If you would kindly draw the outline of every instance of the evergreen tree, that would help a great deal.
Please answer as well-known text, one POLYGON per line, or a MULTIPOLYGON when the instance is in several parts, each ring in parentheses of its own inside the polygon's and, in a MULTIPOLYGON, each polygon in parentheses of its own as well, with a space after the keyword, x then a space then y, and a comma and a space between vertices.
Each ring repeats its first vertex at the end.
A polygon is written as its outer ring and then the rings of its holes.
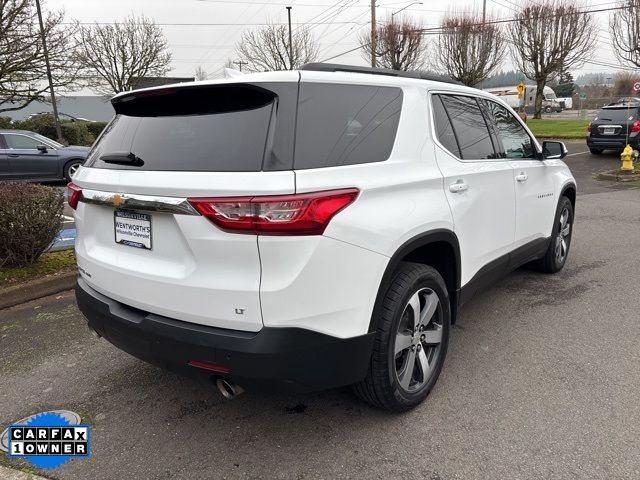
POLYGON ((558 80, 558 84, 552 87, 557 96, 561 98, 570 97, 572 96, 576 88, 573 77, 569 71, 563 71, 560 75, 558 80))

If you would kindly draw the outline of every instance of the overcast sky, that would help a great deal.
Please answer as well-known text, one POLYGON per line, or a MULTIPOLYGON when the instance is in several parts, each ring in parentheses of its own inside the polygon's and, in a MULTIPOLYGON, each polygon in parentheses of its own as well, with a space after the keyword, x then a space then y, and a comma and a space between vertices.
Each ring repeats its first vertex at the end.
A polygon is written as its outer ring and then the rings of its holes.
MULTIPOLYGON (((370 15, 369 0, 293 0, 288 3, 284 0, 48 0, 44 3, 47 9, 65 9, 68 18, 75 18, 82 22, 110 22, 121 19, 132 13, 138 15, 142 14, 155 20, 162 28, 167 38, 173 56, 171 76, 192 76, 200 64, 210 76, 221 76, 223 64, 229 59, 236 60, 235 47, 244 29, 255 29, 268 22, 287 22, 286 5, 292 5, 292 23, 296 24, 307 23, 320 43, 320 61, 357 47, 357 34, 369 25, 370 15)), ((429 27, 437 26, 448 9, 481 8, 483 0, 423 0, 422 4, 411 5, 403 13, 429 27)), ((612 73, 617 62, 613 54, 607 26, 608 13, 600 13, 595 15, 600 31, 594 33, 598 39, 598 46, 592 61, 573 73, 594 72, 612 73)), ((487 0, 487 10, 496 17, 509 19, 519 0, 487 0)), ((412 3, 412 1, 377 0, 377 11, 378 18, 384 18, 412 3)), ((337 63, 365 64, 358 51, 332 59, 337 63)), ((590 9, 611 7, 617 3, 611 0, 591 0, 586 3, 590 9)), ((512 69, 512 63, 506 58, 502 69, 512 69)))

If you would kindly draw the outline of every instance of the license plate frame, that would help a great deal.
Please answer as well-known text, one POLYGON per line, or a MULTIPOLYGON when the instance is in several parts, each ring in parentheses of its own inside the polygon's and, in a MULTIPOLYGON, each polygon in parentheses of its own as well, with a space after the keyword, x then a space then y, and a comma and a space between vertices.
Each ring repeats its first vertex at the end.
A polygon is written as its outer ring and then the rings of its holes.
POLYGON ((149 214, 126 210, 116 209, 114 212, 114 242, 120 245, 147 250, 152 250, 153 243, 152 242, 153 235, 152 222, 152 216, 149 214), (148 235, 145 235, 145 228, 148 228, 148 235), (117 224, 120 219, 120 225, 117 224))

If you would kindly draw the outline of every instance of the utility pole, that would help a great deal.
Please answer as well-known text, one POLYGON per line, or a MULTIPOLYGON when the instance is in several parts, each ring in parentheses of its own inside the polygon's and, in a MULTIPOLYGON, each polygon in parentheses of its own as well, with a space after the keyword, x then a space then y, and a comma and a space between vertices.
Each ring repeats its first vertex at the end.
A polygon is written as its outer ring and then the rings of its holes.
POLYGON ((486 21, 486 0, 483 0, 482 18, 482 21, 483 27, 486 21))
POLYGON ((241 71, 242 73, 242 66, 244 65, 248 65, 248 62, 247 62, 240 60, 238 61, 233 61, 232 63, 236 65, 238 65, 240 73, 241 71))
POLYGON ((63 142, 59 118, 58 114, 57 105, 54 89, 47 47, 43 21, 40 3, 40 0, 36 0, 36 5, 40 28, 40 32, 43 46, 43 51, 49 86, 53 111, 54 116, 54 120, 57 138, 58 142, 63 142))
POLYGON ((371 60, 371 66, 376 68, 376 52, 377 40, 376 35, 377 31, 376 24, 376 17, 375 6, 376 0, 371 0, 371 60))
POLYGON ((290 70, 293 70, 294 67, 293 62, 293 56, 292 37, 291 16, 291 11, 292 7, 291 6, 287 6, 286 8, 288 13, 288 23, 289 45, 289 50, 290 70))

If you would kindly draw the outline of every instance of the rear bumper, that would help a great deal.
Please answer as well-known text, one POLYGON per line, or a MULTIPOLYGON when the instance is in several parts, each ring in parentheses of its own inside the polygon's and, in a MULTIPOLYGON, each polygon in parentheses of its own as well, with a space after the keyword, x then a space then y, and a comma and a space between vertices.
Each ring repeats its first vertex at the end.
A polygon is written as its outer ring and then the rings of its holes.
MULTIPOLYGON (((587 136, 586 138, 587 144, 589 148, 621 150, 625 148, 627 143, 625 138, 611 138, 595 137, 587 136)), ((637 149, 639 145, 638 136, 635 136, 628 139, 630 145, 635 149, 637 149)))
POLYGON ((374 333, 342 339, 300 328, 264 328, 256 333, 210 327, 172 319, 129 307, 96 292, 79 276, 76 292, 78 306, 87 319, 89 326, 117 347, 143 360, 169 370, 192 376, 227 377, 244 387, 274 388, 295 391, 319 390, 350 384, 361 380, 366 375, 374 339, 374 333), (190 359, 214 363, 228 368, 230 372, 223 374, 188 366, 190 359))

